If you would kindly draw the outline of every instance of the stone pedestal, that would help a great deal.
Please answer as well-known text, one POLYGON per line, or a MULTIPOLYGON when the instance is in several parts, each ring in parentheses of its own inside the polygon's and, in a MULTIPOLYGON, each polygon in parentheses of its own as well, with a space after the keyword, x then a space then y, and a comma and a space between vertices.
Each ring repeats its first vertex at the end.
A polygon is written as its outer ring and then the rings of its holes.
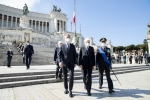
POLYGON ((111 55, 113 52, 113 47, 110 40, 109 41, 107 45, 108 49, 109 47, 111 51, 111 55))
POLYGON ((20 25, 18 25, 22 28, 29 28, 29 19, 27 15, 23 15, 20 19, 20 25))
POLYGON ((148 25, 148 34, 146 38, 148 43, 148 52, 150 55, 150 23, 148 23, 147 27, 148 25))

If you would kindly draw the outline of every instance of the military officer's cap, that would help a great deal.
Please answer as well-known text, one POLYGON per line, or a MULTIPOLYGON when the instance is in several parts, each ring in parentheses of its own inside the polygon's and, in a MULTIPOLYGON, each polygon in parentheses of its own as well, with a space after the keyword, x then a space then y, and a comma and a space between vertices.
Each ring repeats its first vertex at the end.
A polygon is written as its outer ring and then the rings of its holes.
POLYGON ((100 42, 106 42, 108 40, 106 38, 102 38, 101 37, 100 42))

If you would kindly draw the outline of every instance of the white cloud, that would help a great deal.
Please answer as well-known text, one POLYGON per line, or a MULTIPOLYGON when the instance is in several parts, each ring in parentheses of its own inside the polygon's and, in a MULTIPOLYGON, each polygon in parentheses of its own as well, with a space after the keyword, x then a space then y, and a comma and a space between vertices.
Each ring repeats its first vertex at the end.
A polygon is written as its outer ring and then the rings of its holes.
POLYGON ((22 9, 25 3, 27 4, 28 8, 32 10, 34 5, 35 5, 35 4, 40 2, 40 0, 0 0, 0 4, 2 4, 13 7, 17 8, 22 9))

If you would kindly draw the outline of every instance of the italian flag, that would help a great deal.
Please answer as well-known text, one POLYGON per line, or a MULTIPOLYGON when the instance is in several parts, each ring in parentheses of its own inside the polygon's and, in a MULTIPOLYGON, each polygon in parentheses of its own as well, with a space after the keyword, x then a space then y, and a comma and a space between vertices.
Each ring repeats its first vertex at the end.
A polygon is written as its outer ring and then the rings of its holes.
POLYGON ((74 10, 73 16, 72 23, 76 23, 76 17, 75 12, 74 10))

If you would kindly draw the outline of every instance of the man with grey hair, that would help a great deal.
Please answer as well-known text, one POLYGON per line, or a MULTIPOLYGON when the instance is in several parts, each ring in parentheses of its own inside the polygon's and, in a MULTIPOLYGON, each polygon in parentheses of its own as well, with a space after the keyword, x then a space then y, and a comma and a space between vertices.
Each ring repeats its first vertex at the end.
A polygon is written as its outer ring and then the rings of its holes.
POLYGON ((74 79, 74 67, 75 67, 77 63, 76 58, 76 50, 74 45, 69 42, 71 42, 70 35, 68 34, 66 35, 65 36, 65 43, 61 45, 60 50, 58 54, 59 64, 60 68, 61 66, 63 71, 64 86, 65 90, 64 93, 67 94, 69 93, 69 96, 72 97, 73 97, 72 91, 73 87, 74 79), (69 79, 70 77, 69 84, 69 92, 68 89, 68 82, 67 77, 68 75, 67 74, 69 70, 69 79))
POLYGON ((81 47, 79 53, 79 65, 80 65, 83 77, 84 87, 87 91, 87 95, 90 96, 91 96, 91 92, 92 78, 92 69, 94 69, 95 63, 95 61, 94 48, 90 46, 90 41, 87 37, 84 41, 85 46, 81 47))
POLYGON ((62 79, 62 68, 60 68, 58 60, 58 53, 62 44, 62 41, 58 41, 58 45, 55 49, 54 56, 54 62, 56 65, 56 74, 55 78, 57 79, 58 77, 58 72, 59 74, 59 78, 62 79), (60 70, 60 71, 59 72, 59 70, 60 70))

